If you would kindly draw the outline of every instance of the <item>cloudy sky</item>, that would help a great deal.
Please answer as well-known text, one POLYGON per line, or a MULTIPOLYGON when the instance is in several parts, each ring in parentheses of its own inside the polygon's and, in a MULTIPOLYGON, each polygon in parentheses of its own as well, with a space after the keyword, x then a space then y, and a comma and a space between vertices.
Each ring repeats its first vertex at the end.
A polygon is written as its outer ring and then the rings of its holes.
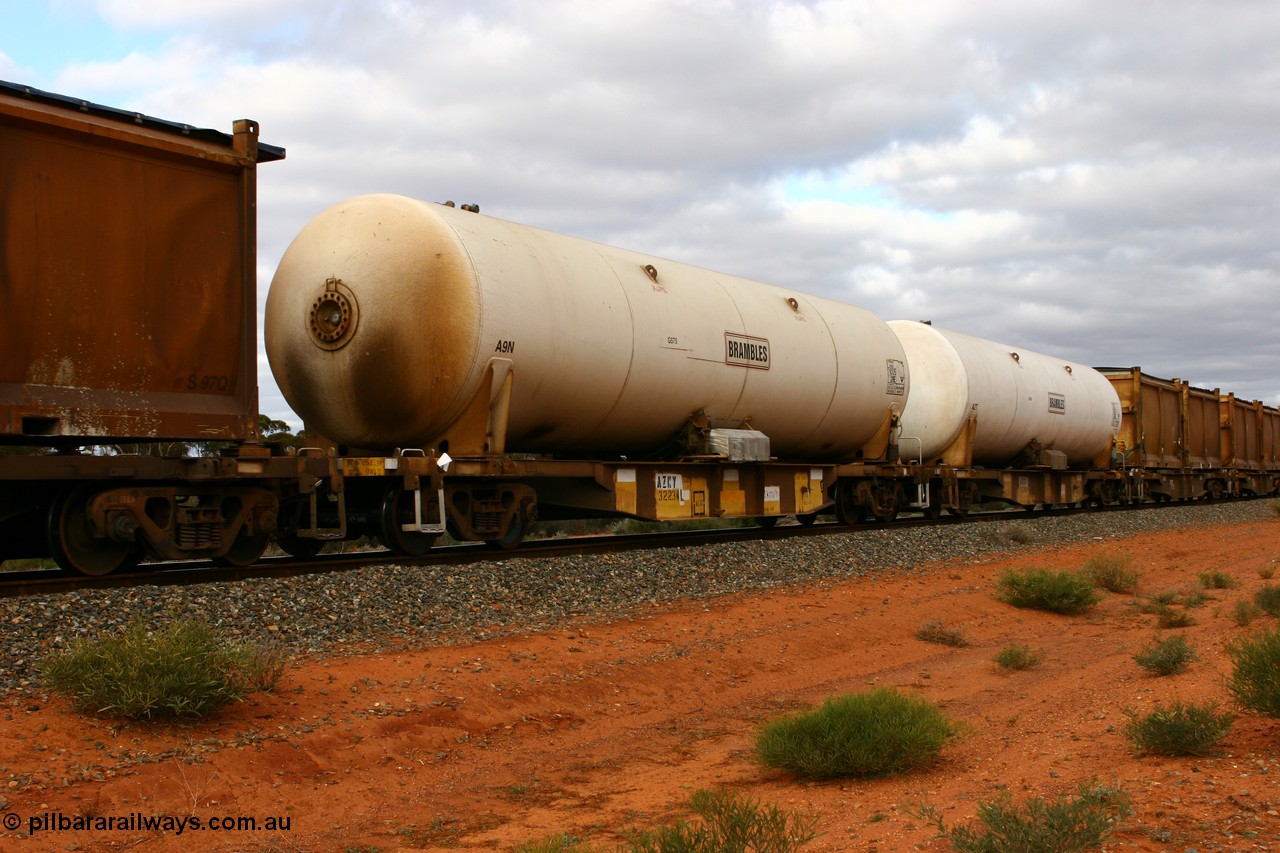
MULTIPOLYGON (((1280 405, 1280 4, 1270 0, 910 0, 755 2, 744 0, 0 0, 0 79, 226 132, 237 117, 259 120, 264 141, 287 148, 288 158, 260 169, 259 276, 261 296, 286 245, 311 216, 347 196, 374 191, 479 204, 485 213, 855 303, 887 319, 911 318, 1096 365, 1130 366, 1280 405)), ((262 359, 263 411, 293 420, 262 359)))

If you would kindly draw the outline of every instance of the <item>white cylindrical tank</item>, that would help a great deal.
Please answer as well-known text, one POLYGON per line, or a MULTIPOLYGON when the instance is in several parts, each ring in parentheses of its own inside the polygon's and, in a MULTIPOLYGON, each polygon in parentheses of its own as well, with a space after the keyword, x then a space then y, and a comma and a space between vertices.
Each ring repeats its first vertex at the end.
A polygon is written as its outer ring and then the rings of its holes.
POLYGON ((773 456, 819 460, 850 458, 875 435, 890 411, 904 406, 908 392, 902 347, 884 322, 863 309, 772 286, 401 196, 371 194, 344 201, 312 219, 289 247, 271 284, 265 315, 265 339, 273 373, 286 399, 312 431, 354 448, 432 447, 476 398, 493 359, 510 363, 511 384, 506 451, 642 454, 662 448, 696 411, 722 426, 745 423, 770 437, 773 456))
POLYGON ((915 458, 919 452, 926 462, 940 456, 959 436, 971 411, 976 415, 972 462, 976 465, 996 466, 1009 463, 1033 443, 1065 454, 1070 464, 1087 464, 1109 449, 1120 426, 1121 404, 1109 380, 1091 367, 912 321, 889 321, 904 348, 912 381, 911 397, 901 419, 900 445, 903 458, 915 458))

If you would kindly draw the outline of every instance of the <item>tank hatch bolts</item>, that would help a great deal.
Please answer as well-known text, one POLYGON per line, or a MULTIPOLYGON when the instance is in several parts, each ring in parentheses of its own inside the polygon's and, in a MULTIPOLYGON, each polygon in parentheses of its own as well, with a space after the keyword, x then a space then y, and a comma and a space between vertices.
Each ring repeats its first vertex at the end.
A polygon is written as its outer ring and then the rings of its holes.
POLYGON ((309 314, 309 325, 313 342, 322 349, 336 350, 344 346, 351 338, 358 323, 358 309, 354 293, 338 279, 332 277, 326 280, 323 290, 311 303, 309 314))

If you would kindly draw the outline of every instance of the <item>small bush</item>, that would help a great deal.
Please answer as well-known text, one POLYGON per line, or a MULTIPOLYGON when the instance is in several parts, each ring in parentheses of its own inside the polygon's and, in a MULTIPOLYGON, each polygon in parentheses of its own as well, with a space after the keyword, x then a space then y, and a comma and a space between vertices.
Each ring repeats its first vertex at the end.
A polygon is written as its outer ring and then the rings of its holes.
POLYGON ((273 690, 283 671, 283 657, 274 650, 233 641, 201 621, 180 621, 151 633, 140 620, 117 634, 76 640, 64 650, 47 656, 38 667, 51 689, 68 695, 77 710, 136 719, 198 715, 213 711, 256 690, 273 690))
POLYGON ((1032 668, 1040 663, 1041 657, 1039 653, 1029 647, 1014 643, 1003 648, 995 657, 995 661, 1002 669, 1011 670, 1026 670, 1032 668))
POLYGON ((1215 599, 1205 593, 1202 588, 1198 587, 1182 593, 1175 601, 1181 604, 1188 609, 1203 606, 1206 602, 1215 599))
POLYGON ((1196 624, 1196 619, 1186 610, 1176 610, 1170 607, 1161 607, 1156 611, 1158 628, 1170 629, 1189 627, 1196 624))
POLYGON ((969 643, 962 629, 947 627, 940 619, 926 623, 919 628, 916 634, 917 638, 925 642, 954 647, 967 647, 969 643))
POLYGON ((816 837, 817 816, 803 816, 779 810, 775 805, 763 806, 757 800, 727 791, 713 792, 699 789, 691 795, 691 807, 701 820, 696 825, 683 821, 656 829, 631 833, 623 849, 632 853, 776 853, 787 853, 797 849, 816 837))
POLYGON ((1083 568, 1092 578, 1096 585, 1111 592, 1125 594, 1133 592, 1137 590, 1140 573, 1131 566, 1131 559, 1129 555, 1103 554, 1090 558, 1083 568))
POLYGON ((1155 710, 1143 717, 1133 715, 1124 732, 1138 752, 1174 756, 1194 756, 1203 755, 1227 735, 1232 726, 1233 716, 1228 713, 1218 714, 1213 704, 1202 705, 1186 704, 1176 701, 1166 709, 1158 704, 1155 710))
POLYGON ((1022 544, 1028 544, 1035 541, 1036 537, 1034 530, 1023 522, 1016 521, 984 526, 984 535, 988 541, 998 545, 1011 544, 1015 545, 1022 544))
POLYGON ((793 772, 805 778, 867 777, 906 771, 931 761, 945 744, 959 734, 956 728, 930 701, 884 688, 829 699, 817 710, 765 723, 756 734, 756 753, 764 764, 793 772))
POLYGON ((1237 625, 1243 627, 1248 625, 1263 612, 1261 608, 1252 600, 1241 599, 1236 602, 1233 614, 1233 619, 1237 625))
POLYGON ((947 829, 937 808, 922 808, 920 816, 937 826, 940 837, 946 839, 958 853, 1076 853, 1101 845, 1116 824, 1133 814, 1129 797, 1123 791, 1102 786, 1095 782, 1081 783, 1076 796, 1061 796, 1051 802, 1035 796, 1019 807, 1005 791, 993 801, 979 803, 976 823, 947 829))
POLYGON ((1255 593, 1254 600, 1260 609, 1273 616, 1280 616, 1280 586, 1274 585, 1267 585, 1255 593))
POLYGON ((1212 570, 1200 573, 1198 580, 1200 586, 1207 589, 1227 589, 1236 586, 1236 581, 1234 577, 1221 570, 1212 570))
POLYGON ((1196 659, 1197 655, 1188 645, 1185 638, 1181 634, 1162 640, 1157 640, 1134 655, 1134 659, 1140 666, 1156 675, 1165 676, 1184 671, 1192 660, 1196 659))
POLYGON ((1270 564, 1261 566, 1257 570, 1259 576, 1264 579, 1268 580, 1274 577, 1275 571, 1275 566, 1270 564))
POLYGON ((1094 606, 1102 599, 1091 577, 1087 573, 1034 569, 1019 573, 1008 570, 998 579, 999 599, 1016 607, 1044 610, 1067 615, 1077 614, 1094 606))
POLYGON ((1274 717, 1280 717, 1280 626, 1272 626, 1250 635, 1238 638, 1227 647, 1227 654, 1235 666, 1226 687, 1240 706, 1274 717))

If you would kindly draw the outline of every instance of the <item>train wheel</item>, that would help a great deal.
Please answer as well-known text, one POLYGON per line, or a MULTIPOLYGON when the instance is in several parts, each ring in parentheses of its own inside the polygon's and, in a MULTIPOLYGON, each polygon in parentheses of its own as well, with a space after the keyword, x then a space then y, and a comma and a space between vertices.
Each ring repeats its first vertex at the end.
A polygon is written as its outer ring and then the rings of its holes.
POLYGON ((1090 483, 1087 493, 1087 503, 1098 508, 1113 506, 1119 502, 1119 496, 1114 484, 1108 481, 1090 483))
POLYGON ((485 541, 489 546, 503 550, 513 550, 519 547, 523 540, 527 527, 527 523, 522 520, 517 520, 510 525, 505 536, 500 539, 491 539, 485 541))
POLYGON ((261 558, 266 549, 270 538, 268 534, 247 534, 242 530, 226 553, 218 557, 213 558, 213 562, 217 565, 235 567, 246 567, 251 565, 261 558))
POLYGON ((403 530, 402 524, 412 521, 413 506, 404 490, 390 490, 384 498, 380 518, 380 538, 383 544, 396 555, 416 557, 425 555, 438 538, 438 534, 425 533, 403 530))
POLYGON ((755 518, 756 525, 766 529, 775 527, 778 522, 778 516, 763 516, 755 518))
POLYGON ((797 514, 795 518, 798 524, 803 527, 812 527, 816 522, 818 514, 816 513, 797 514))
POLYGON ((898 516, 903 497, 903 492, 901 484, 895 481, 881 482, 873 491, 873 505, 870 512, 878 522, 887 523, 894 521, 898 516))
POLYGON ((318 539, 310 537, 301 537, 286 533, 282 533, 277 535, 277 543, 281 549, 292 556, 302 559, 309 559, 315 557, 323 547, 324 542, 318 539))
POLYGON ((46 537, 50 553, 61 568, 89 576, 103 576, 118 570, 132 568, 140 562, 143 552, 138 543, 98 539, 92 536, 87 506, 95 491, 89 486, 72 486, 59 494, 50 508, 47 520, 46 537))
POLYGON ((969 481, 961 484, 958 489, 957 496, 957 504, 946 508, 947 512, 956 517, 967 517, 972 511, 975 504, 981 503, 981 493, 975 483, 969 481))
POLYGON ((855 526, 861 522, 865 516, 866 509, 858 500, 855 488, 847 482, 843 482, 838 486, 835 503, 835 511, 838 522, 846 526, 855 526))

